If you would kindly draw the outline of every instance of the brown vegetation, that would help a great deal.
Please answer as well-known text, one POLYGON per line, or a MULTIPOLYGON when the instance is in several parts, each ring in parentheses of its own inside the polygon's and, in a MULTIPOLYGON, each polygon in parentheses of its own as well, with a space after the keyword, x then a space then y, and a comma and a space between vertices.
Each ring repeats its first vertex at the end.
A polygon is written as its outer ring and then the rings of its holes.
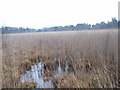
POLYGON ((22 87, 25 88, 35 88, 37 85, 37 83, 33 82, 26 82, 22 84, 22 87))
POLYGON ((2 87, 5 88, 17 88, 22 87, 21 80, 16 77, 20 77, 22 70, 27 70, 24 68, 30 69, 30 66, 34 63, 40 62, 41 61, 45 63, 46 67, 46 68, 54 66, 55 69, 55 65, 59 65, 54 61, 57 57, 61 59, 61 63, 62 67, 65 67, 64 62, 68 61, 68 70, 74 73, 67 75, 69 74, 62 75, 54 79, 54 84, 55 82, 56 87, 64 87, 79 88, 77 87, 86 88, 94 88, 92 87, 101 88, 105 88, 118 87, 117 78, 118 72, 117 62, 118 64, 118 51, 117 53, 118 47, 118 38, 117 34, 118 34, 117 30, 96 30, 91 31, 83 31, 53 32, 45 32, 35 33, 15 34, 3 35, 3 62, 2 60, 3 66, 3 74, 2 78, 3 82, 2 87))

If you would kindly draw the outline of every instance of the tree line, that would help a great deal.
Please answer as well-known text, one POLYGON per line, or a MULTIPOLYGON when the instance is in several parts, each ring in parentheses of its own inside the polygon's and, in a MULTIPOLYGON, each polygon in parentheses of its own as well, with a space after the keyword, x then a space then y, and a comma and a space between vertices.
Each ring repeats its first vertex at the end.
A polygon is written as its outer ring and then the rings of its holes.
POLYGON ((28 32, 37 32, 52 31, 61 31, 76 30, 92 30, 97 29, 95 30, 100 29, 111 29, 120 28, 120 20, 119 22, 116 18, 112 18, 112 20, 107 22, 108 23, 103 22, 97 23, 94 25, 83 23, 75 25, 77 26, 72 25, 62 26, 57 26, 46 28, 38 29, 28 28, 18 27, 20 28, 16 27, 7 27, 9 26, 2 27, 2 33, 21 33, 25 32, 23 33, 28 32))

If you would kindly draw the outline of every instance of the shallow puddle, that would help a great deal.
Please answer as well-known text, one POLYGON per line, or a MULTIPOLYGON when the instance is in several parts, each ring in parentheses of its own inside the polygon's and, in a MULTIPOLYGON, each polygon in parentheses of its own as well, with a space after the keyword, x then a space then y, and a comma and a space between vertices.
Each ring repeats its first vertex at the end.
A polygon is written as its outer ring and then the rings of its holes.
POLYGON ((41 62, 38 63, 33 65, 32 67, 31 65, 31 70, 27 71, 26 73, 21 76, 21 81, 22 83, 27 82, 33 82, 37 83, 37 87, 35 88, 54 88, 54 86, 52 80, 57 77, 63 74, 67 74, 68 72, 68 65, 66 61, 65 66, 63 71, 63 69, 60 62, 60 59, 58 59, 58 65, 56 69, 51 77, 45 77, 44 74, 45 73, 44 64, 41 62))

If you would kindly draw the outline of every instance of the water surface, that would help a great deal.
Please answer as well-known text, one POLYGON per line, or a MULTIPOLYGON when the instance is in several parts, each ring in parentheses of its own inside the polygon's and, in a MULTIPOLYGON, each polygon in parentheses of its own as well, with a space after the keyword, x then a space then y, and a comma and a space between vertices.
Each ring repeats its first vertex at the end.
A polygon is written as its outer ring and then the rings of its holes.
POLYGON ((46 81, 44 80, 44 76, 43 75, 45 70, 44 69, 44 64, 41 62, 38 63, 33 65, 32 67, 31 65, 31 70, 27 71, 26 73, 21 76, 21 81, 22 83, 27 82, 36 82, 37 83, 37 87, 35 88, 54 88, 54 86, 52 80, 57 77, 63 74, 67 74, 68 72, 68 66, 66 61, 65 68, 63 71, 62 69, 60 61, 60 58, 58 61, 58 65, 57 70, 53 71, 56 73, 54 73, 52 78, 51 76, 50 79, 46 81))

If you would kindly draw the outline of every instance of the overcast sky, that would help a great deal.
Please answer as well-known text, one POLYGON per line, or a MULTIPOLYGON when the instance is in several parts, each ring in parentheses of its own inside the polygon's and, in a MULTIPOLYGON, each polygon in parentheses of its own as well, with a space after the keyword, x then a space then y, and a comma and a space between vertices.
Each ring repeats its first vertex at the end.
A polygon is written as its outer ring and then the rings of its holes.
POLYGON ((35 29, 46 27, 56 26, 75 25, 79 23, 85 23, 94 24, 98 22, 105 21, 105 22, 110 21, 112 17, 114 17, 118 18, 118 1, 120 0, 0 0, 0 26, 7 26, 22 27, 37 28, 35 29))

